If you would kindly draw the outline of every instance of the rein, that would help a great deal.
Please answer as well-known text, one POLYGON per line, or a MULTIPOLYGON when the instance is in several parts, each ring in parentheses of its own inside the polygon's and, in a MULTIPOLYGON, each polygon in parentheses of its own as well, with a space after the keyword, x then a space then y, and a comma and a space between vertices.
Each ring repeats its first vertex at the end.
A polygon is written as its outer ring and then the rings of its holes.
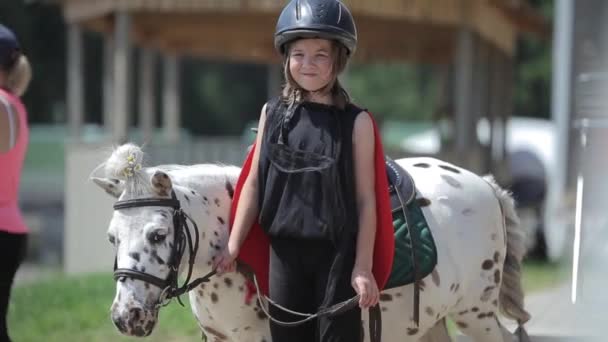
MULTIPOLYGON (((322 308, 314 314, 298 312, 286 308, 278 304, 266 296, 262 294, 255 274, 249 265, 238 261, 236 270, 243 274, 246 278, 254 283, 260 307, 266 316, 273 322, 279 325, 287 327, 293 327, 301 325, 316 318, 336 316, 354 308, 358 305, 360 295, 357 295, 347 300, 335 304, 326 308, 322 308), (287 322, 276 319, 270 313, 268 308, 261 299, 285 312, 305 318, 300 320, 287 322)), ((369 325, 370 340, 373 342, 381 342, 381 313, 379 303, 369 309, 370 316, 369 325)))

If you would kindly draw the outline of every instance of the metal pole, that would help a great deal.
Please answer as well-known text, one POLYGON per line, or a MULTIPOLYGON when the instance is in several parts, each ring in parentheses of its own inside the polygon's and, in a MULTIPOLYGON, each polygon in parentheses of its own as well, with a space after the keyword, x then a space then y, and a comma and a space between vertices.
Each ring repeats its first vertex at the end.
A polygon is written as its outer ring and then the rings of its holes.
POLYGON ((569 135, 572 104, 571 90, 572 86, 572 67, 574 10, 574 0, 557 0, 555 7, 555 18, 553 43, 553 68, 551 110, 552 119, 555 125, 556 131, 555 142, 552 153, 555 157, 555 164, 547 170, 549 182, 544 220, 545 224, 548 256, 553 260, 558 259, 561 255, 564 232, 557 230, 564 229, 564 225, 555 220, 556 210, 561 207, 567 182, 568 166, 569 135))
MULTIPOLYGON (((572 303, 576 303, 577 299, 578 282, 579 278, 580 254, 582 223, 583 194, 584 190, 583 163, 579 163, 580 166, 577 177, 576 199, 575 216, 575 229, 573 245, 572 283, 571 294, 571 299, 572 303)), ((581 149, 579 159, 582 160, 587 143, 587 127, 580 127, 580 137, 581 149)))
POLYGON ((574 122, 574 127, 579 129, 580 147, 579 158, 579 168, 577 174, 576 201, 575 214, 575 228, 573 246, 572 276, 571 299, 572 303, 575 304, 579 296, 578 289, 582 283, 580 255, 583 232, 583 225, 584 219, 583 214, 583 210, 585 187, 584 169, 585 165, 585 153, 588 146, 588 133, 591 128, 608 128, 608 119, 594 119, 584 118, 574 122))
MULTIPOLYGON (((563 152, 568 150, 569 123, 571 114, 572 54, 574 15, 574 0, 557 0, 556 3, 553 57, 554 61, 553 68, 552 117, 557 127, 557 134, 555 148, 556 164, 552 169, 553 186, 549 190, 547 206, 554 209, 559 203, 559 199, 563 193, 566 185, 568 154, 563 152)), ((572 303, 576 302, 578 282, 578 255, 573 261, 572 290, 571 297, 572 303)), ((580 184, 577 179, 577 207, 579 204, 579 195, 582 204, 582 192, 583 180, 579 178, 580 184)), ((580 241, 575 236, 575 251, 580 248, 580 241)), ((552 214, 548 209, 548 215, 552 214)))

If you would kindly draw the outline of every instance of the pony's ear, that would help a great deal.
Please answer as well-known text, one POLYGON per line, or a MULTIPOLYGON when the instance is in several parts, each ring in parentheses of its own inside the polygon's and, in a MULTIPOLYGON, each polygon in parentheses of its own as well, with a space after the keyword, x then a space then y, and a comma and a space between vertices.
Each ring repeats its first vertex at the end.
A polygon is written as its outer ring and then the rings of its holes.
POLYGON ((118 179, 112 178, 107 178, 91 177, 91 180, 100 187, 107 193, 115 198, 119 198, 123 191, 124 191, 125 185, 124 181, 118 179))
POLYGON ((171 180, 168 175, 164 172, 160 171, 156 171, 151 178, 151 183, 154 191, 157 195, 162 196, 170 196, 172 189, 172 184, 171 180))

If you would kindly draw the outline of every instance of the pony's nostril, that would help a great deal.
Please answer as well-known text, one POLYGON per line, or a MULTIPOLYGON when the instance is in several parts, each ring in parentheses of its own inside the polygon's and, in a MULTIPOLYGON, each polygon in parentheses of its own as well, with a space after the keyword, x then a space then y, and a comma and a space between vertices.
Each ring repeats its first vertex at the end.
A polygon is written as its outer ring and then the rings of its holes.
POLYGON ((131 320, 138 321, 143 318, 143 310, 139 308, 131 308, 129 311, 131 320))

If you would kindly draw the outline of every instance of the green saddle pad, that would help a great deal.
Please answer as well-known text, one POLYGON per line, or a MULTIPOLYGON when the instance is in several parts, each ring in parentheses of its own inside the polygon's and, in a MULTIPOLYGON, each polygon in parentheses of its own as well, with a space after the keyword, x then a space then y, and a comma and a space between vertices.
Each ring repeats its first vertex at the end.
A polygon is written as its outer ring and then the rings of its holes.
POLYGON ((433 237, 427 222, 417 201, 413 200, 406 206, 409 218, 413 222, 409 222, 410 228, 407 224, 402 210, 393 211, 393 220, 395 240, 395 251, 391 274, 385 288, 386 289, 407 285, 414 282, 414 273, 412 255, 411 251, 412 247, 409 234, 411 232, 418 237, 418 245, 414 246, 419 276, 417 278, 422 279, 432 272, 436 265, 437 261, 437 252, 433 237))

